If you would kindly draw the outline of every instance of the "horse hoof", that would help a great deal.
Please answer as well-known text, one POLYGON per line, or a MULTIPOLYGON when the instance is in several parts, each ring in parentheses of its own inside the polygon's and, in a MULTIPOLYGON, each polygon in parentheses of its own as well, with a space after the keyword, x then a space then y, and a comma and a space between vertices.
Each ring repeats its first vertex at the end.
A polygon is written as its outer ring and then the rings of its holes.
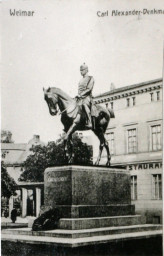
POLYGON ((109 160, 108 162, 107 160, 106 166, 110 166, 111 165, 109 160))
POLYGON ((71 164, 73 164, 73 158, 71 158, 68 163, 71 164))
POLYGON ((66 163, 69 163, 68 159, 69 158, 65 156, 64 159, 65 164, 66 163))

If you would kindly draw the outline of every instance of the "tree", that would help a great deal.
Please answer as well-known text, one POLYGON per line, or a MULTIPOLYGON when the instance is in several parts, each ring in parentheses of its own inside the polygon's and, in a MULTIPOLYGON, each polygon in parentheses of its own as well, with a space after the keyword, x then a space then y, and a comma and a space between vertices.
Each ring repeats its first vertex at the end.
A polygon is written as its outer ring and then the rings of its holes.
POLYGON ((1 130, 1 143, 13 143, 12 138, 12 133, 9 131, 5 130, 1 130))
POLYGON ((10 196, 15 195, 17 194, 15 192, 16 188, 16 184, 14 180, 8 173, 4 165, 3 166, 3 162, 1 162, 1 197, 8 198, 10 198, 10 196))
MULTIPOLYGON (((44 179, 44 172, 47 167, 58 166, 62 165, 67 164, 65 159, 64 158, 64 145, 62 137, 60 139, 55 142, 50 142, 45 146, 38 145, 31 148, 32 154, 28 156, 26 160, 23 165, 24 169, 24 170, 21 175, 19 180, 22 181, 42 182, 44 179)), ((91 165, 92 163, 92 147, 87 145, 87 144, 82 142, 78 135, 74 134, 73 138, 73 142, 74 160, 75 164, 84 165, 91 165)))

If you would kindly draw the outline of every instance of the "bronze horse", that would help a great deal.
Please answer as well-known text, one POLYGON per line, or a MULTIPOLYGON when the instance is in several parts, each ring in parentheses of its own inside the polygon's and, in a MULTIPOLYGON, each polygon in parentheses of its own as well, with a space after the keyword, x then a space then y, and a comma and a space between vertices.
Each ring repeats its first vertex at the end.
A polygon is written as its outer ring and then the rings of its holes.
MULTIPOLYGON (((44 97, 48 105, 50 114, 55 116, 59 112, 61 115, 61 121, 64 126, 64 130, 66 133, 64 140, 64 144, 65 156, 70 164, 73 162, 72 139, 72 134, 78 130, 83 131, 88 129, 86 125, 86 115, 84 110, 82 106, 78 103, 76 99, 72 98, 60 89, 53 87, 46 90, 43 88, 44 93, 44 97), (68 147, 71 149, 69 154, 68 147)), ((107 160, 106 165, 110 167, 110 160, 111 158, 109 149, 108 144, 104 136, 106 129, 107 129, 110 118, 114 118, 114 114, 113 110, 104 108, 98 105, 96 105, 97 110, 97 114, 95 118, 94 126, 92 130, 98 138, 100 142, 99 150, 99 154, 95 165, 98 165, 100 161, 103 147, 105 147, 107 154, 107 160)))

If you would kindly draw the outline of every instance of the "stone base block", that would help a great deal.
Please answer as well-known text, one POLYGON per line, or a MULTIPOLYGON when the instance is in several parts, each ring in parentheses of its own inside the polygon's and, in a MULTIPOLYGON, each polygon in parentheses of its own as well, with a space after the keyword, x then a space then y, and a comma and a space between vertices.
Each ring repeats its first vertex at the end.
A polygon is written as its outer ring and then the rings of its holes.
POLYGON ((45 169, 44 182, 44 201, 45 209, 56 208, 61 212, 61 217, 67 218, 96 217, 120 215, 128 215, 134 214, 134 206, 131 206, 130 185, 130 175, 128 171, 121 169, 101 167, 96 167, 92 166, 88 167, 84 166, 65 166, 61 167, 54 167, 45 169))
POLYGON ((65 166, 61 167, 54 167, 45 169, 44 182, 44 205, 49 206, 55 207, 57 205, 111 205, 126 204, 126 205, 131 203, 130 188, 130 176, 129 172, 125 170, 119 169, 100 167, 98 168, 93 166, 89 167, 81 166, 65 166))
MULTIPOLYGON (((73 205, 74 206, 62 206, 58 205, 53 208, 56 209, 57 209, 61 218, 82 218, 87 217, 85 218, 92 217, 98 217, 115 216, 134 215, 135 213, 135 206, 133 205, 108 205, 110 206, 102 205, 97 205, 95 206, 91 205, 85 206, 81 205, 77 206, 73 205)), ((47 211, 51 208, 47 207, 44 207, 44 211, 47 211)))
POLYGON ((108 227, 127 226, 134 225, 145 224, 145 219, 143 218, 139 215, 130 215, 128 216, 120 216, 108 217, 90 218, 84 218, 72 219, 74 218, 68 219, 64 219, 64 218, 59 220, 59 229, 71 230, 90 229, 108 227))

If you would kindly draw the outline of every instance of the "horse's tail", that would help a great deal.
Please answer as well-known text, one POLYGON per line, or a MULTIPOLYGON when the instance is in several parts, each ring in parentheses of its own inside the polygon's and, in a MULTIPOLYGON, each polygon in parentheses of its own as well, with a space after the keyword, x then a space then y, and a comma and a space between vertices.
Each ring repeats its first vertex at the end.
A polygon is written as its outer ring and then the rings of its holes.
POLYGON ((110 115, 110 118, 115 118, 115 115, 113 109, 109 109, 108 107, 108 111, 110 115))

